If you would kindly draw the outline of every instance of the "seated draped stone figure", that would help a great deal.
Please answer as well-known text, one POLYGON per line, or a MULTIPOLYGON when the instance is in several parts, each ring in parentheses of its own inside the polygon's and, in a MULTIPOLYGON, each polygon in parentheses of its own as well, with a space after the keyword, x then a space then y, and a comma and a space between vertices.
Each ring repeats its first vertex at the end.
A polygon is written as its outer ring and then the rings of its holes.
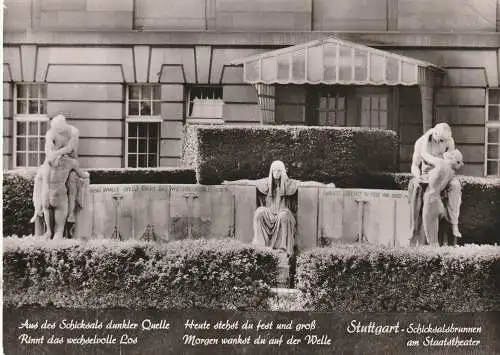
MULTIPOLYGON (((225 181, 224 184, 241 184, 254 185, 260 193, 265 196, 264 205, 257 208, 254 214, 253 223, 253 237, 252 244, 259 246, 264 246, 284 251, 288 257, 292 255, 294 251, 296 228, 296 219, 294 215, 293 199, 291 197, 297 193, 299 186, 327 186, 324 184, 312 181, 302 182, 288 177, 284 163, 280 161, 274 161, 271 165, 268 177, 257 180, 249 180, 225 181)), ((334 184, 329 184, 330 187, 334 187, 334 184)))
POLYGON ((461 201, 461 185, 455 173, 463 164, 461 153, 456 150, 450 127, 447 123, 439 123, 421 136, 415 143, 411 169, 413 179, 409 181, 410 217, 411 234, 410 239, 410 246, 430 244, 439 247, 438 229, 439 221, 442 217, 451 225, 451 232, 454 238, 460 238, 461 234, 458 227, 458 223, 461 201))
POLYGON ((38 170, 34 183, 33 200, 35 212, 31 221, 35 223, 35 234, 40 235, 43 229, 40 225, 40 217, 44 216, 45 232, 44 237, 62 238, 64 234, 66 223, 73 225, 76 221, 75 213, 83 207, 84 184, 90 174, 81 170, 76 159, 78 143, 78 130, 67 123, 64 115, 58 115, 50 121, 50 128, 46 134, 45 152, 46 156, 45 160, 38 170), (51 220, 54 220, 53 226, 51 220))

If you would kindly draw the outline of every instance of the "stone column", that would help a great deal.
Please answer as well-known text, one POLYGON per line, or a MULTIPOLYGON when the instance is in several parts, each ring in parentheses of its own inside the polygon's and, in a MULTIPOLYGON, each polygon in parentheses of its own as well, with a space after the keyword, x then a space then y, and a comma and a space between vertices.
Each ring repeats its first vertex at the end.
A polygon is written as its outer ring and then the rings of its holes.
POLYGON ((430 129, 433 125, 433 116, 434 94, 434 89, 433 85, 428 85, 431 83, 425 83, 424 85, 420 85, 421 101, 422 111, 422 115, 423 133, 430 129))

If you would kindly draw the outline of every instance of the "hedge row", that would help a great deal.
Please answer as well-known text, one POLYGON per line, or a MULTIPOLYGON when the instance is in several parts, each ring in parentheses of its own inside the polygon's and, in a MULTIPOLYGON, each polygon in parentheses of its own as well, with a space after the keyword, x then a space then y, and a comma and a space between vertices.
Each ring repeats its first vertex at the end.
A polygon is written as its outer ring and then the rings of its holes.
POLYGON ((358 177, 372 171, 397 171, 398 138, 394 131, 348 127, 259 126, 203 126, 189 125, 186 130, 186 139, 184 140, 183 159, 184 164, 196 170, 197 182, 208 185, 218 184, 225 180, 250 179, 260 178, 268 175, 270 164, 275 160, 282 160, 287 167, 289 176, 301 180, 313 180, 321 182, 333 182, 340 187, 359 187, 358 177))
POLYGON ((244 309, 248 310, 265 309, 270 295, 270 289, 276 281, 278 269, 277 254, 271 250, 255 249, 237 242, 228 240, 202 240, 174 242, 163 245, 144 243, 101 241, 85 243, 70 240, 50 241, 32 238, 5 238, 3 259, 4 283, 4 305, 10 307, 33 305, 79 308, 118 308, 122 307, 134 309, 244 309))
MULTIPOLYGON (((457 241, 462 244, 471 243, 481 244, 485 243, 490 244, 500 243, 500 178, 485 178, 465 176, 458 176, 462 186, 462 200, 459 224, 463 237, 457 241)), ((373 174, 363 180, 362 188, 386 189, 407 190, 411 175, 406 173, 386 173, 382 174, 373 174)))
POLYGON ((146 184, 150 183, 165 184, 196 184, 196 176, 193 169, 185 168, 162 168, 160 169, 88 169, 90 176, 90 184, 128 184, 141 183, 146 184))
POLYGON ((393 311, 418 312, 422 311, 463 312, 500 310, 500 246, 473 246, 433 248, 427 247, 413 248, 387 248, 365 244, 350 245, 336 245, 307 252, 299 256, 297 263, 298 287, 303 293, 306 310, 326 312, 380 312, 393 311))

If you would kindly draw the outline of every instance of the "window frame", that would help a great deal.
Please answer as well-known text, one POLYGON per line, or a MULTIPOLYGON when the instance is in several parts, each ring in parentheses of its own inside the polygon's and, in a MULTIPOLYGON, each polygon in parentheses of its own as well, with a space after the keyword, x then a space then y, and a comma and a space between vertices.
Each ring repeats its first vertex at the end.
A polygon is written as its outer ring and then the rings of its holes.
POLYGON ((359 105, 360 116, 359 114, 359 127, 365 128, 382 129, 386 130, 391 129, 389 118, 389 95, 386 93, 362 93, 358 96, 360 100, 359 105), (363 125, 363 113, 368 111, 369 115, 369 126, 363 125), (369 109, 364 111, 363 107, 363 99, 369 99, 369 109), (385 127, 381 126, 381 122, 380 118, 382 112, 385 112, 385 127), (385 109, 380 109, 380 103, 382 98, 386 99, 385 100, 385 109), (374 114, 377 114, 377 119, 378 125, 374 125, 374 114), (377 107, 372 106, 375 98, 377 101, 377 107))
POLYGON ((486 93, 485 104, 485 134, 484 157, 484 177, 500 177, 500 102, 497 104, 490 104, 490 92, 496 92, 498 95, 500 100, 500 86, 495 88, 487 88, 486 93), (489 128, 495 128, 499 129, 499 142, 495 144, 498 150, 498 158, 494 159, 488 159, 489 131, 488 133, 489 128), (490 106, 494 106, 498 107, 498 111, 499 119, 496 121, 489 121, 489 112, 490 106), (497 161, 497 174, 495 175, 488 174, 488 161, 497 161))
MULTIPOLYGON (((45 94, 47 94, 47 84, 43 82, 13 82, 13 116, 13 125, 12 154, 12 165, 15 170, 23 169, 34 170, 38 169, 45 159, 46 158, 41 159, 45 153, 45 144, 41 144, 41 139, 44 138, 46 133, 41 133, 40 125, 43 121, 47 123, 47 132, 50 124, 49 114, 45 113, 40 113, 40 102, 43 101, 47 104, 47 97, 41 99, 40 94, 37 98, 38 104, 38 112, 33 114, 27 113, 18 113, 18 102, 19 98, 18 87, 21 85, 32 85, 45 86, 45 94), (17 145, 18 141, 18 122, 36 122, 38 125, 38 146, 37 155, 39 164, 37 166, 19 165, 17 157, 18 153, 17 145)), ((28 123, 27 132, 25 136, 26 142, 26 150, 21 152, 26 153, 26 163, 29 163, 28 153, 30 152, 29 147, 29 125, 28 123)), ((29 96, 25 99, 27 102, 29 108, 29 96)), ((45 104, 45 110, 47 110, 47 106, 45 104)))
POLYGON ((314 120, 313 125, 317 126, 326 127, 348 127, 348 112, 349 90, 343 87, 336 87, 322 86, 314 90, 314 96, 313 100, 315 101, 314 108, 314 120), (343 113, 344 116, 342 125, 338 124, 334 125, 328 125, 330 124, 322 125, 320 123, 320 115, 325 112, 328 116, 331 113, 335 113, 335 121, 338 122, 338 117, 339 113, 343 113), (331 108, 327 107, 326 109, 320 107, 321 98, 335 98, 335 108, 331 108), (344 100, 343 109, 341 109, 339 103, 341 98, 344 100), (325 92, 328 96, 324 96, 325 92))
MULTIPOLYGON (((212 101, 221 100, 224 106, 225 103, 223 97, 224 93, 224 88, 222 84, 192 84, 184 86, 186 90, 185 101, 185 116, 187 120, 198 120, 196 119, 205 120, 223 120, 223 111, 220 117, 203 117, 191 116, 190 111, 191 105, 194 99, 191 101, 191 95, 192 89, 197 88, 195 89, 202 88, 207 88, 220 89, 220 99, 217 98, 211 99, 212 101)), ((193 105, 194 107, 194 102, 193 105)))
MULTIPOLYGON (((125 86, 126 95, 125 106, 125 149, 124 164, 126 169, 160 169, 161 135, 162 125, 163 119, 161 113, 161 84, 155 83, 130 83, 125 86), (156 167, 138 167, 140 166, 133 167, 129 166, 129 154, 133 154, 137 155, 140 153, 129 153, 129 125, 132 123, 158 123, 159 127, 157 141, 157 150, 156 167), (156 115, 129 115, 130 89, 131 86, 158 86, 160 91, 160 95, 158 99, 150 99, 151 103, 156 102, 160 103, 160 113, 156 115)), ((135 101, 146 101, 140 99, 135 101)), ((151 110, 153 110, 153 106, 151 106, 151 110)))

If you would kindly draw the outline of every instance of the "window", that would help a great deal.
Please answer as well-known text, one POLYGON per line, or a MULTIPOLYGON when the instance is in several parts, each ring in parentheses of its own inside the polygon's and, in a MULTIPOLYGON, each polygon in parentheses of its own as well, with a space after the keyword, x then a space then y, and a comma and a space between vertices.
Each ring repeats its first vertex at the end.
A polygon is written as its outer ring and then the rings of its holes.
POLYGON ((327 90, 319 90, 317 111, 318 119, 318 125, 323 126, 346 126, 346 96, 343 94, 338 92, 327 90))
POLYGON ((14 167, 37 167, 41 165, 45 158, 44 147, 45 149, 45 135, 47 131, 49 119, 47 115, 47 110, 46 101, 47 93, 46 84, 34 83, 27 84, 21 83, 15 85, 15 96, 14 129, 14 167))
POLYGON ((161 124, 162 120, 161 115, 161 87, 157 84, 134 84, 127 87, 127 127, 126 132, 127 136, 126 155, 127 167, 132 168, 155 168, 159 166, 159 155, 161 124))
POLYGON ((360 126, 365 127, 387 129, 388 127, 388 114, 387 95, 362 95, 361 98, 361 119, 360 126))
POLYGON ((486 126, 486 155, 485 174, 488 176, 500 176, 500 89, 492 90, 491 88, 488 92, 486 126))
POLYGON ((223 91, 222 86, 193 86, 188 88, 188 96, 186 112, 188 117, 197 118, 223 118, 223 91))

